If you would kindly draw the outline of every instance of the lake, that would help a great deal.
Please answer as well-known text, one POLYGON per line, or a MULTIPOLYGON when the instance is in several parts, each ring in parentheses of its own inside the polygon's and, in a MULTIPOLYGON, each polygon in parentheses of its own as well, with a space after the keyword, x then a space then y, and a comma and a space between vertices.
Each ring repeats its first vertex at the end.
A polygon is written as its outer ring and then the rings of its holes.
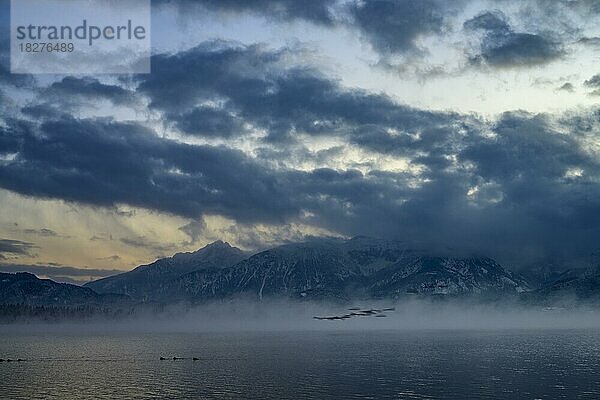
POLYGON ((258 398, 281 399, 470 399, 600 399, 600 330, 530 330, 484 331, 428 330, 419 331, 361 330, 288 331, 272 332, 152 333, 116 332, 86 330, 78 333, 31 333, 3 332, 0 338, 0 358, 21 358, 26 361, 0 362, 0 391, 2 399, 217 399, 258 398))

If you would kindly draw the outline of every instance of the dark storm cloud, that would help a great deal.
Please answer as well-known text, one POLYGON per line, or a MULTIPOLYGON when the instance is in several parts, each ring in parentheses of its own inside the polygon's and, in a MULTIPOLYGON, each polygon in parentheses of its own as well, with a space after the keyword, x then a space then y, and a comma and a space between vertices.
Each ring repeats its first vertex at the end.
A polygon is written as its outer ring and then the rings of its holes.
POLYGON ((595 88, 600 88, 600 74, 596 74, 589 79, 584 82, 584 85, 588 87, 595 88))
MULTIPOLYGON (((243 46, 211 42, 178 54, 154 56, 154 74, 135 76, 138 96, 147 96, 152 109, 163 114, 169 124, 177 124, 200 107, 211 107, 207 114, 198 113, 193 128, 221 136, 245 134, 228 126, 225 115, 266 131, 268 136, 258 154, 269 159, 265 160, 225 147, 186 144, 162 137, 142 125, 102 119, 76 119, 59 113, 35 123, 8 119, 0 130, 0 154, 17 154, 0 163, 0 186, 19 193, 109 207, 122 203, 180 215, 197 221, 205 213, 233 218, 240 226, 255 223, 285 224, 298 221, 347 235, 365 234, 401 239, 430 247, 445 246, 508 258, 515 254, 522 258, 552 255, 556 260, 588 256, 600 231, 600 191, 595 183, 600 176, 600 167, 583 144, 596 138, 600 123, 597 111, 557 119, 521 112, 507 113, 492 123, 473 116, 423 110, 398 104, 387 96, 344 87, 313 69, 284 64, 285 51, 267 51, 258 46, 243 46), (292 154, 314 160, 324 156, 301 148, 294 139, 300 134, 331 137, 375 153, 403 157, 420 171, 355 170, 349 165, 339 170, 328 168, 297 170, 290 164, 276 162, 292 154)), ((122 238, 124 244, 166 252, 144 237, 122 238)), ((192 239, 203 232, 201 222, 180 228, 192 239)), ((502 24, 489 18, 473 24, 503 30, 502 24)), ((332 155, 344 154, 337 147, 332 155)))
POLYGON ((5 156, 16 153, 18 151, 20 144, 22 140, 21 132, 17 132, 11 128, 5 127, 0 126, 0 156, 5 156))
POLYGON ((94 78, 87 77, 79 78, 68 76, 59 81, 52 83, 46 92, 48 96, 53 96, 59 98, 67 98, 71 99, 74 97, 78 98, 83 97, 95 100, 104 99, 111 101, 114 105, 120 105, 127 104, 133 101, 133 94, 119 86, 105 84, 94 78))
POLYGON ((192 109, 201 101, 221 101, 221 95, 243 98, 249 96, 257 96, 268 91, 270 82, 265 78, 286 53, 286 50, 272 52, 263 50, 259 45, 243 46, 221 41, 210 41, 186 51, 174 54, 159 54, 152 58, 153 74, 137 76, 140 83, 138 90, 150 96, 151 102, 150 106, 164 111, 177 112, 183 109, 192 109))
POLYGON ((451 152, 456 142, 462 140, 459 132, 463 126, 467 127, 469 123, 467 117, 464 122, 455 115, 451 118, 438 120, 442 115, 424 113, 420 118, 414 121, 417 125, 407 124, 405 120, 403 124, 366 124, 358 126, 347 136, 351 142, 360 146, 378 153, 402 156, 414 156, 418 154, 422 163, 429 161, 439 165, 434 156, 440 156, 439 152, 451 152))
MULTIPOLYGON (((563 251, 581 255, 593 246, 600 222, 600 192, 592 182, 600 174, 597 162, 585 153, 576 138, 588 131, 583 125, 568 135, 555 130, 545 116, 509 112, 492 127, 493 137, 471 128, 462 139, 451 146, 421 145, 413 154, 414 162, 427 164, 426 182, 414 185, 414 174, 372 170, 366 174, 359 171, 321 168, 310 171, 262 168, 239 153, 214 149, 224 158, 217 164, 218 176, 228 180, 231 173, 237 175, 233 188, 227 189, 228 182, 220 180, 212 168, 203 169, 203 180, 185 179, 177 185, 162 176, 172 162, 191 171, 203 165, 207 149, 200 146, 181 145, 191 153, 183 159, 178 156, 167 157, 169 146, 181 146, 145 131, 143 139, 128 125, 126 135, 117 123, 108 124, 91 147, 100 150, 101 160, 92 160, 82 147, 91 139, 85 137, 73 144, 64 141, 73 139, 60 136, 60 146, 68 146, 67 158, 24 152, 29 158, 19 158, 16 166, 3 166, 0 181, 5 187, 8 170, 24 168, 36 170, 31 174, 20 174, 19 184, 37 189, 35 195, 100 204, 108 202, 131 203, 189 216, 192 209, 199 214, 206 211, 230 216, 241 222, 294 221, 303 209, 312 214, 304 222, 350 235, 359 233, 400 238, 433 246, 450 245, 454 247, 505 255, 516 249, 524 252, 530 244, 539 253, 563 251), (156 157, 155 146, 162 148, 160 167, 143 159, 156 157), (256 204, 288 205, 284 208, 267 206, 259 213, 250 211, 256 204), (584 169, 583 176, 569 178, 565 173, 572 168, 584 169), (472 168, 452 167, 451 156, 458 157, 460 164, 472 164, 472 168), (275 184, 267 188, 260 188, 260 176, 275 184), (73 183, 63 177, 67 173, 81 177, 73 183), (479 185, 477 194, 469 198, 466 191, 479 185), (106 191, 96 187, 108 187, 114 198, 104 198, 106 191), (137 157, 139 162, 122 164, 124 159, 137 157), (208 192, 218 198, 193 195, 208 192), (134 163, 139 171, 131 171, 134 163)), ((34 147, 56 150, 58 138, 47 135, 53 130, 45 128, 47 143, 35 143, 34 147)), ((123 243, 138 247, 156 246, 143 238, 122 238, 123 243)), ((76 123, 98 133, 94 125, 107 122, 77 121, 62 121, 68 125, 76 123)), ((203 226, 186 226, 184 230, 193 235, 203 226)), ((569 121, 570 126, 579 126, 573 121, 569 121)))
MULTIPOLYGON (((407 74, 413 73, 422 78, 443 75, 449 73, 443 66, 430 64, 427 59, 431 54, 426 45, 419 45, 419 39, 426 36, 436 37, 441 40, 455 29, 457 18, 467 6, 477 5, 475 1, 459 0, 454 1, 432 0, 351 0, 303 1, 285 0, 227 1, 215 0, 183 1, 155 0, 155 6, 170 5, 175 7, 186 15, 209 11, 221 13, 255 13, 278 21, 302 20, 333 28, 343 27, 355 31, 379 53, 380 59, 375 65, 396 73, 407 74)), ((518 32, 512 29, 507 19, 501 11, 485 11, 465 23, 464 27, 469 31, 486 31, 476 50, 465 48, 464 50, 471 53, 469 60, 472 64, 485 64, 495 67, 519 67, 545 64, 566 54, 564 48, 574 41, 592 45, 593 38, 580 37, 582 20, 587 20, 597 15, 597 7, 590 3, 570 0, 550 2, 531 0, 522 2, 514 1, 498 2, 497 7, 516 12, 515 17, 521 25, 534 27, 547 26, 543 32, 518 32), (557 19, 558 14, 575 12, 576 18, 557 19)), ((451 45, 466 46, 465 42, 451 45)))
MULTIPOLYGON (((411 177, 407 174, 364 173, 354 170, 341 171, 323 169, 307 172, 267 167, 240 152, 218 147, 186 145, 157 137, 154 133, 136 125, 102 120, 78 120, 57 116, 58 121, 42 122, 39 135, 31 132, 32 127, 14 122, 4 135, 19 151, 17 158, 0 169, 0 184, 18 192, 44 197, 53 197, 105 206, 126 203, 192 217, 207 213, 228 216, 239 222, 262 222, 283 223, 296 219, 305 211, 314 214, 313 224, 345 232, 358 233, 366 229, 372 234, 397 235, 399 218, 386 218, 395 215, 404 215, 398 210, 418 189, 409 187, 411 177), (382 222, 375 228, 368 226, 373 217, 382 222)), ((156 56, 157 74, 138 77, 139 91, 149 97, 153 108, 164 111, 167 118, 178 110, 194 109, 197 103, 207 99, 219 99, 246 121, 266 129, 270 138, 288 139, 299 131, 314 135, 335 135, 374 151, 408 156, 418 152, 421 157, 418 161, 437 173, 449 164, 440 162, 444 149, 450 152, 464 121, 459 115, 424 111, 399 105, 386 96, 341 88, 338 83, 327 79, 311 69, 297 68, 286 69, 279 65, 280 52, 265 52, 256 47, 230 47, 203 45, 177 56, 156 56)), ((129 245, 144 244, 130 239, 129 245)))
POLYGON ((22 114, 35 119, 54 119, 59 115, 67 119, 71 113, 90 107, 94 108, 104 101, 110 102, 113 106, 136 106, 138 101, 135 94, 117 84, 106 84, 94 78, 88 77, 79 78, 68 76, 54 82, 44 88, 37 88, 38 94, 36 101, 25 104, 21 109, 22 114))
MULTIPOLYGON (((488 217, 505 214, 516 229, 505 227, 501 219, 494 220, 496 226, 510 231, 550 253, 563 257, 567 254, 589 254, 596 245, 593 239, 600 228, 600 188, 594 183, 600 173, 600 165, 595 157, 589 154, 579 139, 582 134, 589 134, 589 129, 580 130, 577 120, 565 120, 556 128, 547 116, 522 113, 505 113, 494 126, 495 137, 481 138, 463 150, 460 156, 463 160, 472 162, 475 167, 474 177, 493 184, 502 192, 502 201, 492 208, 488 217), (556 248, 545 247, 545 242, 558 244, 556 248), (573 175, 569 175, 568 171, 578 171, 573 175)), ((599 120, 598 115, 590 114, 589 120, 597 130, 599 120)))
MULTIPOLYGON (((593 44, 595 38, 580 37, 582 21, 591 19, 598 15, 598 5, 591 2, 567 1, 503 1, 494 4, 501 9, 516 11, 515 17, 523 26, 544 27, 543 31, 529 32, 514 31, 502 10, 483 11, 478 15, 464 22, 464 28, 469 32, 479 31, 485 34, 478 46, 478 50, 470 57, 470 61, 477 64, 484 63, 496 67, 508 67, 540 65, 561 57, 565 54, 564 46, 579 39, 583 44, 593 44), (558 15, 570 13, 574 13, 575 17, 556 18, 558 15)), ((418 38, 425 36, 432 36, 444 41, 444 36, 453 31, 455 22, 462 11, 478 5, 476 1, 400 0, 381 0, 363 1, 348 1, 347 7, 350 17, 349 21, 339 19, 338 23, 356 29, 382 57, 376 65, 391 70, 402 72, 411 63, 415 63, 417 76, 428 76, 445 73, 442 67, 429 65, 425 60, 404 59, 401 63, 390 61, 390 56, 427 56, 430 49, 418 47, 418 38)))
POLYGON ((589 79, 584 82, 584 86, 593 89, 589 94, 593 96, 600 96, 600 74, 596 74, 589 79))
POLYGON ((479 51, 470 57, 471 62, 475 64, 484 64, 494 67, 514 67, 538 65, 547 63, 563 56, 564 52, 562 45, 559 41, 541 34, 515 32, 510 26, 504 14, 500 11, 486 11, 466 21, 463 27, 468 31, 481 31, 485 34, 481 41, 479 51))
POLYGON ((286 188, 279 185, 277 179, 241 152, 222 147, 194 146, 163 139, 148 129, 132 123, 122 123, 100 119, 68 119, 43 122, 38 128, 21 122, 14 122, 12 126, 0 132, 0 153, 19 151, 14 160, 0 164, 0 186, 20 193, 41 197, 56 198, 102 206, 114 207, 118 202, 193 217, 206 213, 215 213, 242 220, 277 220, 292 212, 286 188))
POLYGON ((0 254, 4 254, 21 255, 29 255, 31 250, 37 247, 32 243, 18 240, 6 239, 0 239, 0 254))
POLYGON ((335 0, 304 0, 300 1, 294 0, 185 0, 181 1, 163 0, 153 0, 153 6, 171 6, 176 7, 184 13, 198 8, 198 7, 219 12, 230 13, 239 13, 243 12, 261 14, 280 20, 304 20, 323 25, 331 25, 333 22, 333 17, 329 8, 335 3, 335 0))
POLYGON ((480 29, 497 33, 507 33, 511 30, 509 25, 504 14, 499 11, 487 11, 476 16, 468 20, 464 24, 464 28, 472 30, 480 29))
POLYGON ((526 66, 544 64, 558 58, 563 55, 563 51, 559 43, 539 35, 524 33, 511 33, 507 35, 497 36, 489 36, 483 41, 480 57, 489 65, 501 67, 522 66, 526 66))
POLYGON ((547 116, 518 112, 504 114, 491 128, 492 136, 484 126, 469 129, 462 138, 448 147, 431 147, 428 155, 417 155, 427 147, 422 147, 413 154, 413 162, 424 162, 429 169, 421 176, 428 180, 416 186, 410 183, 414 175, 374 170, 365 175, 357 171, 337 171, 322 169, 293 175, 299 192, 306 193, 305 206, 316 215, 314 222, 340 232, 351 234, 363 233, 400 238, 432 246, 439 245, 491 254, 515 262, 544 255, 564 263, 576 263, 587 257, 597 246, 595 236, 600 233, 600 188, 594 183, 600 174, 600 164, 586 150, 581 137, 588 134, 597 139, 594 133, 600 126, 598 113, 586 115, 586 125, 571 117, 558 122, 547 116), (458 164, 450 161, 455 156, 458 164))
POLYGON ((225 110, 208 107, 198 107, 182 114, 170 114, 166 118, 173 120, 177 128, 185 134, 209 137, 229 137, 241 135, 247 131, 244 128, 242 119, 225 110))
POLYGON ((62 99, 57 103, 51 103, 47 102, 27 105, 21 108, 21 112, 25 115, 33 118, 39 120, 45 119, 47 118, 52 119, 61 114, 65 117, 69 117, 68 111, 73 109, 69 106, 68 108, 62 107, 62 99))
POLYGON ((585 154, 574 136, 558 133, 549 125, 547 118, 542 115, 535 116, 525 113, 511 112, 503 114, 494 127, 494 132, 497 136, 492 139, 484 140, 474 143, 461 153, 464 158, 474 162, 477 167, 478 175, 486 179, 497 180, 504 182, 509 182, 514 180, 557 179, 563 176, 567 168, 583 165, 595 165, 594 160, 585 154))
POLYGON ((362 2, 352 2, 349 8, 354 21, 355 25, 378 52, 385 54, 401 53, 418 50, 415 41, 420 35, 440 32, 442 28, 444 12, 439 1, 431 0, 375 0, 362 2))
POLYGON ((417 146, 420 141, 405 137, 407 133, 422 131, 427 140, 433 140, 431 131, 448 125, 454 118, 452 114, 428 112, 397 104, 386 95, 376 95, 357 89, 342 89, 337 82, 324 77, 315 69, 299 67, 284 68, 281 61, 287 51, 265 51, 258 46, 243 46, 220 42, 208 42, 182 53, 174 55, 157 55, 153 60, 154 75, 139 76, 139 92, 150 97, 150 106, 165 113, 165 117, 185 132, 213 136, 230 136, 244 133, 240 119, 267 131, 269 141, 278 142, 290 140, 291 135, 299 132, 314 135, 354 135, 366 146, 381 147, 384 140, 388 140, 388 152, 401 152, 406 145, 417 146), (368 128, 373 125, 382 128, 393 128, 402 132, 397 137, 385 132, 377 137, 366 137, 368 128), (222 103, 222 108, 198 109, 195 104, 212 101, 222 103))

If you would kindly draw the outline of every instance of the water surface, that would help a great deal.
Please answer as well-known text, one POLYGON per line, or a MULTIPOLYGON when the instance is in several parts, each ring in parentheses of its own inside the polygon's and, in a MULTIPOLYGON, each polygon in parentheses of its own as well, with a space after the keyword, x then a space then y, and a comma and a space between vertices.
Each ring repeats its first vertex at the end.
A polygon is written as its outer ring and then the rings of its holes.
POLYGON ((198 333, 36 333, 3 333, 0 337, 0 358, 24 358, 23 362, 0 363, 0 392, 5 399, 235 399, 241 398, 304 399, 372 398, 384 399, 600 399, 600 331, 546 331, 349 331, 198 333), (159 360, 161 356, 187 358, 182 360, 159 360))

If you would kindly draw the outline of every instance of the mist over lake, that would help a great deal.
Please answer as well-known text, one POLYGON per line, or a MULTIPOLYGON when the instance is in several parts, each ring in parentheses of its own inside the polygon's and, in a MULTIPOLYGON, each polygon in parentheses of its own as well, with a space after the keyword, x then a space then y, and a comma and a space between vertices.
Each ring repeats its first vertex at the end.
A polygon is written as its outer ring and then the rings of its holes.
POLYGON ((235 301, 211 304, 191 309, 170 309, 164 314, 136 317, 119 321, 105 319, 54 323, 31 321, 0 325, 0 380, 3 392, 10 399, 49 398, 105 399, 185 398, 261 398, 284 399, 391 398, 462 399, 469 397, 496 399, 533 398, 596 398, 600 392, 598 369, 600 365, 600 318, 594 309, 518 309, 507 306, 413 301, 402 304, 372 302, 369 307, 395 306, 386 318, 362 317, 338 321, 314 320, 313 315, 333 315, 345 312, 345 305, 270 301, 261 302, 235 301))

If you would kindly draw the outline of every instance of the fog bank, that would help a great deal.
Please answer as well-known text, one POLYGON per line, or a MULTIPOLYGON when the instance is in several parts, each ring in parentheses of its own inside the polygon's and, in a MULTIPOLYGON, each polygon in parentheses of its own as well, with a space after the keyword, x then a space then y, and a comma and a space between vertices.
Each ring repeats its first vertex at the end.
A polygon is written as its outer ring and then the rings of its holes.
POLYGON ((552 308, 467 304, 459 302, 404 301, 399 303, 387 302, 366 302, 349 305, 283 301, 269 301, 257 302, 239 301, 212 303, 195 307, 169 306, 159 313, 141 313, 115 321, 98 318, 49 323, 32 320, 21 321, 11 324, 0 324, 0 332, 103 332, 188 332, 273 331, 332 330, 336 331, 359 330, 494 330, 521 329, 600 329, 600 310, 589 308, 552 308), (386 317, 366 316, 354 316, 341 320, 318 320, 313 317, 340 316, 351 313, 347 308, 374 309, 379 310, 394 307, 394 311, 384 311, 377 314, 386 317))

